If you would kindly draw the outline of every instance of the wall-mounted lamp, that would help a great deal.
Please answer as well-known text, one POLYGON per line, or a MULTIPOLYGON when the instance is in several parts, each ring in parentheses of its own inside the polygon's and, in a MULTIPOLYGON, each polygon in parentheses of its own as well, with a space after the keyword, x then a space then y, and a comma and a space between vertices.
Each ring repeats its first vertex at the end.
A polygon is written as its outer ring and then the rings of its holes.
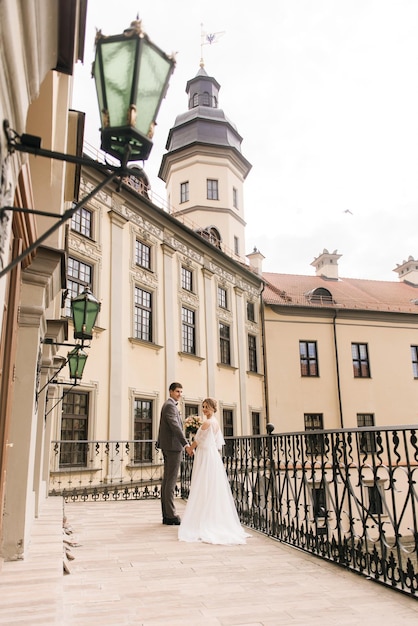
POLYGON ((101 305, 99 301, 95 297, 87 287, 83 292, 71 300, 71 306, 74 329, 74 339, 81 339, 84 344, 84 340, 91 340, 93 336, 93 331, 101 305))
POLYGON ((67 359, 69 367, 70 373, 70 378, 74 380, 77 385, 77 380, 81 380, 88 355, 86 353, 81 347, 76 347, 67 354, 67 359))
POLYGON ((156 117, 168 86, 169 79, 174 69, 175 61, 151 42, 141 26, 141 21, 137 18, 123 34, 105 37, 99 32, 96 37, 96 54, 93 70, 102 122, 101 134, 103 151, 114 156, 120 161, 120 165, 103 164, 90 158, 67 154, 41 148, 41 138, 27 134, 19 134, 10 127, 8 120, 4 120, 3 125, 7 140, 9 153, 21 152, 58 160, 93 168, 106 174, 105 179, 79 202, 57 217, 56 213, 9 206, 0 208, 0 223, 5 211, 14 211, 54 218, 58 221, 44 233, 32 244, 10 262, 0 273, 0 279, 17 265, 55 231, 69 219, 104 187, 116 178, 122 179, 133 174, 127 164, 131 161, 146 160, 149 156, 152 146, 152 137, 156 121, 156 117))
POLYGON ((78 339, 82 342, 74 344, 59 343, 50 338, 44 338, 43 343, 47 345, 62 346, 72 347, 73 349, 67 353, 67 359, 39 391, 38 395, 53 381, 57 384, 55 379, 58 373, 68 364, 70 373, 70 378, 74 380, 74 385, 77 385, 77 381, 81 380, 88 356, 84 349, 91 346, 85 346, 84 341, 90 341, 93 337, 93 331, 101 305, 89 289, 85 287, 85 290, 71 300, 71 310, 74 327, 74 339, 78 339))
POLYGON ((101 134, 103 150, 119 159, 123 157, 126 145, 130 146, 130 161, 146 160, 150 153, 157 114, 167 90, 169 79, 174 69, 175 61, 173 56, 168 56, 160 49, 152 43, 142 28, 142 21, 137 19, 120 35, 106 37, 99 31, 96 37, 96 53, 92 71, 95 81, 102 125, 101 134))

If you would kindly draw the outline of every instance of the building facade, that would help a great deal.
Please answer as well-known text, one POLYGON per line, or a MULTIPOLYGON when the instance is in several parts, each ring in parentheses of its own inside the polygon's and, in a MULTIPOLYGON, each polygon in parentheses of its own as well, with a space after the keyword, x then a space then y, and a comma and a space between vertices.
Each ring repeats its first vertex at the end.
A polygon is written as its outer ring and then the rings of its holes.
MULTIPOLYGON (((172 381, 181 381, 184 391, 180 409, 183 417, 200 413, 203 399, 210 396, 218 400, 218 417, 226 436, 265 433, 265 389, 261 308, 262 278, 250 265, 244 256, 244 236, 243 181, 250 167, 241 153, 239 134, 218 107, 218 100, 192 98, 189 102, 194 132, 201 137, 197 145, 193 133, 182 134, 183 124, 176 123, 170 134, 162 169, 168 180, 169 198, 177 198, 178 204, 165 211, 151 201, 152 193, 145 173, 135 165, 122 185, 109 185, 75 215, 68 231, 67 295, 65 314, 69 316, 71 299, 88 287, 101 302, 101 309, 82 381, 75 390, 66 385, 65 371, 57 377, 64 394, 62 405, 53 410, 54 440, 108 440, 112 441, 155 440, 158 430, 160 410, 172 381), (230 146, 223 136, 216 142, 210 128, 212 123, 218 128, 233 129, 234 146, 230 146), (195 167, 195 162, 204 159, 206 166, 195 167), (202 123, 206 134, 199 131, 202 123)), ((55 478, 74 462, 88 464, 85 454, 78 458, 77 446, 74 452, 52 460, 55 478)), ((82 173, 81 194, 86 196, 99 182, 102 175, 84 168, 82 173)), ((207 90, 216 83, 201 67, 197 79, 188 83, 207 90)), ((148 445, 136 460, 142 464, 159 462, 154 446, 148 445)))
MULTIPOLYGON (((238 435, 252 432, 252 413, 257 412, 261 425, 264 418, 262 340, 259 312, 262 283, 259 276, 224 253, 216 246, 149 201, 137 187, 134 176, 126 180, 122 190, 105 189, 73 218, 68 238, 68 285, 67 314, 70 300, 88 285, 101 302, 101 310, 80 389, 89 394, 90 418, 85 433, 87 439, 136 439, 135 421, 139 406, 148 407, 149 427, 145 430, 149 439, 156 438, 160 406, 165 401, 171 381, 180 381, 184 386, 183 412, 198 414, 204 397, 213 396, 219 401, 219 416, 230 434, 238 435)), ((83 172, 82 189, 85 194, 95 183, 83 172)), ((62 437, 58 426, 57 439, 62 437)))
POLYGON ((417 272, 418 262, 411 257, 396 268, 400 281, 392 282, 340 278, 338 274, 338 260, 341 255, 324 250, 312 263, 316 270, 316 276, 289 275, 270 273, 262 274, 266 284, 263 296, 268 393, 268 416, 278 432, 296 432, 305 430, 404 425, 416 424, 418 401, 418 287, 417 272))

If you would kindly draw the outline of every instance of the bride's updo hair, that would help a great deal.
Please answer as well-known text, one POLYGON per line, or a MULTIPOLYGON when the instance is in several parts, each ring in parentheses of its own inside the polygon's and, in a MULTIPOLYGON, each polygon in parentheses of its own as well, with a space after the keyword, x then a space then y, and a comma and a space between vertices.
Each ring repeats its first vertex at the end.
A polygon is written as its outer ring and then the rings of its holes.
POLYGON ((211 398, 207 398, 203 400, 202 404, 202 406, 205 402, 209 408, 210 407, 213 411, 215 414, 217 411, 217 403, 215 399, 211 398))

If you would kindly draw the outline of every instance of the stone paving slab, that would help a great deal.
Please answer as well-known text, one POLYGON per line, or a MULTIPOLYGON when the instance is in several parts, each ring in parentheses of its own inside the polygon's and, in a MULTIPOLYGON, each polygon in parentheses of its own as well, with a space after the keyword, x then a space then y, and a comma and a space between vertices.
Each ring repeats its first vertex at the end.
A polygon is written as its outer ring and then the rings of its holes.
MULTIPOLYGON (((356 626, 365 623, 369 626, 418 626, 418 601, 315 557, 279 543, 251 530, 251 537, 244 546, 219 546, 183 543, 177 540, 177 527, 162 526, 159 501, 94 502, 65 504, 65 513, 73 530, 72 538, 80 546, 71 548, 70 574, 64 576, 51 566, 51 551, 45 545, 45 532, 33 539, 33 549, 27 561, 4 564, 0 576, 0 624, 83 626, 276 626, 317 626, 321 625, 356 626), (41 556, 44 549, 48 552, 44 570, 41 556)), ((185 503, 180 500, 177 507, 181 515, 185 503)))

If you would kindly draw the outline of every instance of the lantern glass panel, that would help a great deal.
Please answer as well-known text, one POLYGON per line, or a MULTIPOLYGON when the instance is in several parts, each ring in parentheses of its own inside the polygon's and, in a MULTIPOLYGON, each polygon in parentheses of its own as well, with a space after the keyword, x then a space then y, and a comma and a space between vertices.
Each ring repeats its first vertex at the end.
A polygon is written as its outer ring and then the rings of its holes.
POLYGON ((97 85, 98 92, 104 90, 104 97, 98 93, 99 105, 101 110, 106 109, 109 116, 109 126, 114 127, 123 126, 127 124, 127 116, 130 104, 133 77, 135 66, 135 54, 138 39, 134 38, 122 41, 104 42, 99 45, 100 51, 101 64, 95 62, 95 68, 94 73, 96 80, 99 73, 103 71, 104 84, 101 83, 100 76, 97 85))
POLYGON ((139 71, 139 79, 136 97, 137 118, 136 125, 137 129, 147 137, 153 124, 154 123, 162 100, 165 94, 166 83, 174 64, 164 56, 151 44, 147 40, 143 40, 139 71))

